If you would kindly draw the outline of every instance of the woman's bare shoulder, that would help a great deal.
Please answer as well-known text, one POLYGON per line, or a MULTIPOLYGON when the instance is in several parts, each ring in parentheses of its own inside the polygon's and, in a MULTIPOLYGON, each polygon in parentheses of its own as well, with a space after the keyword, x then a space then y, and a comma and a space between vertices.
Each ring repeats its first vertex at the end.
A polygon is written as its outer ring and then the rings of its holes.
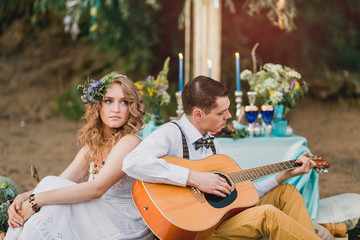
POLYGON ((119 140, 124 140, 122 139, 128 140, 130 140, 139 141, 140 143, 141 139, 138 135, 134 134, 128 134, 124 136, 119 140))
POLYGON ((121 144, 126 143, 128 145, 132 145, 136 146, 137 145, 141 142, 141 138, 138 136, 134 134, 128 134, 124 136, 115 144, 118 145, 123 145, 121 144))
POLYGON ((85 155, 90 149, 88 145, 87 144, 83 146, 82 146, 78 152, 78 154, 85 155))

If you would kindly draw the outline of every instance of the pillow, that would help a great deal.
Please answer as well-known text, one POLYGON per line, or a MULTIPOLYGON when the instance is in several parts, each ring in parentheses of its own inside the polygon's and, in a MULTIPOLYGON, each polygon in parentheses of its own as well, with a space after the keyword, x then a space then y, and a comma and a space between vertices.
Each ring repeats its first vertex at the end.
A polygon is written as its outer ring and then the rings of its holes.
POLYGON ((346 194, 341 194, 322 199, 319 200, 319 207, 316 222, 321 223, 338 223, 346 221, 350 219, 356 219, 360 218, 360 194, 352 193, 344 193, 346 194))

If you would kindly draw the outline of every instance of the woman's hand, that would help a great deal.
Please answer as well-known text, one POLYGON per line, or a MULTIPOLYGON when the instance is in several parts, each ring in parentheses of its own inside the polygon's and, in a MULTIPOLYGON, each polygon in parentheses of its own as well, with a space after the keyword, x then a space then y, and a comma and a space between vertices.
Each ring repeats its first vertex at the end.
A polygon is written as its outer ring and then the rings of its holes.
POLYGON ((23 202, 21 208, 18 212, 21 216, 24 222, 34 214, 35 212, 32 207, 29 201, 30 200, 27 200, 23 202))
POLYGON ((23 219, 20 215, 18 211, 20 212, 22 203, 28 198, 29 194, 30 193, 24 193, 17 195, 11 205, 9 206, 8 211, 9 220, 8 221, 8 225, 12 228, 18 227, 22 226, 25 221, 23 219))

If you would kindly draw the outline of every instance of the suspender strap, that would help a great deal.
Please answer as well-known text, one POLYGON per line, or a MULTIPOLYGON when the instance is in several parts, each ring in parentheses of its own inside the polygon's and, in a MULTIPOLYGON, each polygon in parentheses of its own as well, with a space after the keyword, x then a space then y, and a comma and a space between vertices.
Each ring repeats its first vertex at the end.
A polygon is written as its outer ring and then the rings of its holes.
POLYGON ((186 139, 186 138, 181 128, 177 123, 172 121, 171 123, 175 124, 179 129, 181 133, 182 137, 183 151, 183 158, 186 159, 190 159, 189 156, 189 152, 188 145, 186 139))
MULTIPOLYGON (((182 137, 183 151, 183 158, 186 159, 190 159, 188 145, 186 139, 186 138, 181 128, 176 122, 172 121, 171 123, 175 124, 179 129, 181 133, 182 137)), ((214 155, 216 154, 216 150, 214 142, 212 142, 214 141, 210 142, 210 147, 214 155)))

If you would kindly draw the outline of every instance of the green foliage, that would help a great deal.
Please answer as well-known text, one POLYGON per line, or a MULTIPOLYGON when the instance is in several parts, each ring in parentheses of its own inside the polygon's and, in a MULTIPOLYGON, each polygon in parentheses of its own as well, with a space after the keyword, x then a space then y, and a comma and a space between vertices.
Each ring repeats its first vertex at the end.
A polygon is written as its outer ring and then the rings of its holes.
POLYGON ((67 90, 59 95, 56 99, 56 109, 61 113, 67 117, 71 119, 75 119, 76 120, 81 119, 84 113, 84 107, 83 109, 84 104, 81 100, 81 97, 77 87, 77 85, 73 85, 67 90))
POLYGON ((8 220, 8 216, 7 211, 12 201, 20 192, 19 188, 15 185, 15 183, 8 178, 6 177, 0 176, 0 232, 6 232, 8 228, 9 227, 7 222, 8 220))
POLYGON ((25 18, 30 18, 32 14, 32 9, 33 5, 32 1, 26 0, 11 1, 5 0, 0 0, 0 34, 7 29, 7 27, 11 24, 14 19, 22 17, 25 18))
MULTIPOLYGON (((267 11, 266 15, 273 25, 279 27, 278 19, 279 17, 279 11, 277 8, 277 4, 280 2, 277 0, 247 0, 244 5, 245 6, 247 7, 247 11, 250 16, 252 16, 255 14, 260 14, 263 10, 267 9, 267 11)), ((283 12, 284 10, 284 28, 285 30, 290 32, 294 30, 295 30, 294 18, 296 17, 296 7, 293 0, 287 0, 284 7, 283 12)))
POLYGON ((102 4, 99 10, 99 24, 100 24, 97 41, 103 49, 109 52, 113 55, 114 65, 117 64, 119 70, 131 74, 132 78, 137 78, 141 76, 141 73, 147 72, 149 69, 151 61, 154 57, 154 54, 151 49, 155 44, 159 42, 158 31, 155 23, 154 25, 154 17, 156 10, 150 5, 146 4, 146 1, 140 0, 109 0, 107 1, 102 1, 102 4))
POLYGON ((234 140, 241 138, 245 138, 248 134, 248 132, 244 129, 240 129, 242 130, 234 130, 236 131, 232 133, 231 136, 232 136, 234 140))
POLYGON ((299 29, 296 35, 301 38, 297 42, 302 41, 300 52, 303 66, 312 71, 317 71, 321 72, 324 68, 329 68, 336 71, 346 70, 360 72, 360 47, 359 43, 360 39, 360 23, 359 19, 360 9, 360 2, 352 0, 337 1, 333 0, 324 2, 320 0, 316 0, 299 5, 299 12, 302 13, 298 20, 299 29))
POLYGON ((110 61, 112 66, 108 67, 128 74, 137 79, 143 73, 148 71, 155 56, 152 50, 153 46, 159 43, 159 33, 155 21, 155 14, 161 7, 158 1, 134 0, 98 0, 99 4, 95 14, 92 10, 92 3, 96 1, 85 0, 73 1, 68 0, 64 1, 52 0, 34 0, 30 1, 20 0, 15 3, 9 4, 5 2, 0 2, 0 12, 4 13, 4 18, 8 17, 10 22, 14 16, 6 12, 11 8, 15 12, 19 6, 25 9, 19 13, 23 15, 35 25, 39 24, 39 17, 52 14, 57 15, 63 18, 66 16, 70 17, 70 24, 77 23, 79 30, 79 34, 76 38, 84 38, 92 42, 108 53, 111 57, 110 61), (97 28, 91 28, 93 24, 96 24, 97 28), (94 30, 96 35, 91 34, 94 30))
POLYGON ((248 132, 244 129, 246 128, 240 129, 235 129, 234 125, 231 123, 229 123, 225 125, 225 127, 218 132, 212 132, 211 135, 218 137, 231 137, 235 140, 241 138, 245 138, 248 134, 248 132))
POLYGON ((37 16, 40 14, 45 14, 48 12, 53 11, 65 14, 66 10, 66 1, 48 0, 34 0, 33 3, 33 15, 31 20, 33 24, 37 24, 37 16))

